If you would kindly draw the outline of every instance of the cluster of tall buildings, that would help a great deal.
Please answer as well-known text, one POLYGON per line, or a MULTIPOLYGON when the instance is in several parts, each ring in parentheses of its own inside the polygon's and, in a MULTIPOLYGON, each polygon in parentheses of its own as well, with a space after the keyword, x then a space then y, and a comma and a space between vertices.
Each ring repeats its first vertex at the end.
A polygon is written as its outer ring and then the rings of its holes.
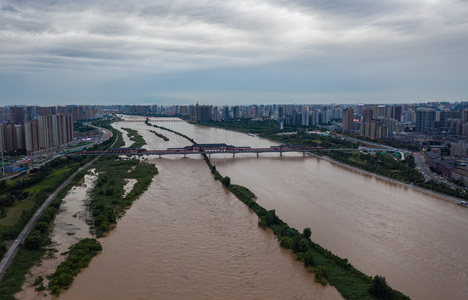
POLYGON ((70 143, 74 140, 73 123, 74 120, 84 120, 94 118, 98 115, 98 110, 87 106, 53 106, 49 107, 29 106, 0 107, 0 151, 8 153, 13 153, 19 151, 24 151, 29 155, 38 151, 48 149, 70 143))
POLYGON ((342 122, 342 126, 344 130, 354 131, 364 136, 378 138, 391 136, 395 133, 410 131, 425 134, 436 135, 441 133, 468 136, 468 102, 451 103, 447 102, 431 102, 422 104, 400 104, 396 105, 372 104, 339 105, 335 104, 323 105, 276 104, 268 105, 237 105, 231 106, 193 105, 175 105, 171 106, 151 105, 101 106, 101 110, 123 113, 133 113, 144 114, 149 113, 183 115, 191 116, 195 121, 218 121, 247 118, 253 119, 264 118, 273 119, 288 124, 311 126, 318 124, 325 125, 335 124, 337 120, 342 122))

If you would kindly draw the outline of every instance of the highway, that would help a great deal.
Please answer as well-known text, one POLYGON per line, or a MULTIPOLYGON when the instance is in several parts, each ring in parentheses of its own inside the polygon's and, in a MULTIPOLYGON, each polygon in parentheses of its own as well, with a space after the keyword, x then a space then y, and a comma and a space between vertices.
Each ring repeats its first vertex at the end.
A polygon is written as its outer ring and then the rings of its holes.
POLYGON ((80 168, 73 174, 58 188, 51 194, 26 225, 10 248, 5 255, 0 263, 0 283, 6 271, 12 262, 18 251, 20 246, 28 235, 33 227, 37 221, 41 216, 43 212, 50 204, 54 200, 58 193, 64 189, 75 177, 77 173, 87 168, 100 157, 97 157, 84 166, 80 168))

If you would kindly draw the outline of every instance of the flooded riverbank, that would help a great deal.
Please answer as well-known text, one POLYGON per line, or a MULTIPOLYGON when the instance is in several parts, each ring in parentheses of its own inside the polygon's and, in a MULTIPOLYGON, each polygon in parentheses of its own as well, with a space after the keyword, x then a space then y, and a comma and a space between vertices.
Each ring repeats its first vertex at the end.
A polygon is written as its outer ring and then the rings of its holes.
POLYGON ((14 295, 18 299, 51 299, 52 297, 47 290, 43 291, 35 291, 36 286, 32 285, 36 279, 40 276, 44 279, 44 286, 47 287, 48 281, 46 277, 55 272, 57 266, 65 260, 66 256, 60 254, 68 251, 69 247, 84 238, 92 237, 88 223, 90 216, 87 206, 89 199, 89 194, 95 184, 97 176, 91 170, 91 174, 85 175, 79 185, 74 185, 64 198, 60 207, 60 210, 55 217, 53 229, 51 233, 52 244, 48 247, 54 250, 48 251, 39 264, 30 270, 22 287, 22 291, 14 295))

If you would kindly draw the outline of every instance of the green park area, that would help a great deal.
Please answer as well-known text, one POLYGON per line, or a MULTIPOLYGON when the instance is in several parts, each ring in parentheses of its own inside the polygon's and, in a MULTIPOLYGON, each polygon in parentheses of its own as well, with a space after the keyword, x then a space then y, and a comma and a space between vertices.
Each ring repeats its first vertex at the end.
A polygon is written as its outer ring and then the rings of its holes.
POLYGON ((4 217, 0 218, 0 232, 1 232, 7 227, 11 227, 20 219, 22 212, 31 208, 34 206, 34 201, 31 199, 26 199, 8 208, 8 210, 5 215, 4 217))
POLYGON ((45 179, 38 183, 30 187, 25 189, 25 191, 31 194, 36 193, 43 188, 47 188, 53 185, 58 180, 67 172, 71 169, 66 166, 61 168, 53 170, 51 174, 46 177, 45 179))

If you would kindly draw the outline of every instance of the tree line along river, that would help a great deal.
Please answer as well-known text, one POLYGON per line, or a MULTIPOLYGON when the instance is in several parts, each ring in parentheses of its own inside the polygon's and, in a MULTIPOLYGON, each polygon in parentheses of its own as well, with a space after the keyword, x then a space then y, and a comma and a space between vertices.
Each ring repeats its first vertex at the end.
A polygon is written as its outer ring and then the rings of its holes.
MULTIPOLYGON (((257 217, 238 200, 213 179, 203 160, 198 155, 185 158, 167 156, 161 159, 148 157, 149 161, 156 163, 159 171, 148 191, 139 199, 119 222, 116 229, 101 241, 104 249, 76 279, 71 288, 61 296, 66 299, 98 298, 103 299, 145 298, 178 299, 183 298, 200 299, 265 298, 286 299, 339 299, 340 295, 335 289, 314 284, 312 275, 285 250, 281 249, 271 233, 265 232, 257 226, 257 217)), ((292 226, 300 230, 306 227, 312 228, 312 239, 339 256, 348 258, 351 264, 370 276, 378 274, 384 275, 391 286, 415 299, 463 299, 468 297, 468 281, 465 271, 468 265, 468 259, 465 254, 468 244, 466 209, 445 200, 345 168, 315 157, 290 154, 235 155, 212 155, 211 161, 223 175, 230 176, 233 183, 245 186, 257 195, 258 203, 267 209, 275 209, 279 217, 292 226)), ((225 143, 237 146, 265 147, 274 144, 269 141, 239 133, 176 122, 162 125, 191 137, 199 143, 225 143)), ((122 123, 115 126, 136 129, 148 143, 146 149, 163 149, 188 145, 188 141, 174 134, 147 126, 143 123, 122 123), (165 142, 148 130, 160 131, 171 140, 165 142)))

